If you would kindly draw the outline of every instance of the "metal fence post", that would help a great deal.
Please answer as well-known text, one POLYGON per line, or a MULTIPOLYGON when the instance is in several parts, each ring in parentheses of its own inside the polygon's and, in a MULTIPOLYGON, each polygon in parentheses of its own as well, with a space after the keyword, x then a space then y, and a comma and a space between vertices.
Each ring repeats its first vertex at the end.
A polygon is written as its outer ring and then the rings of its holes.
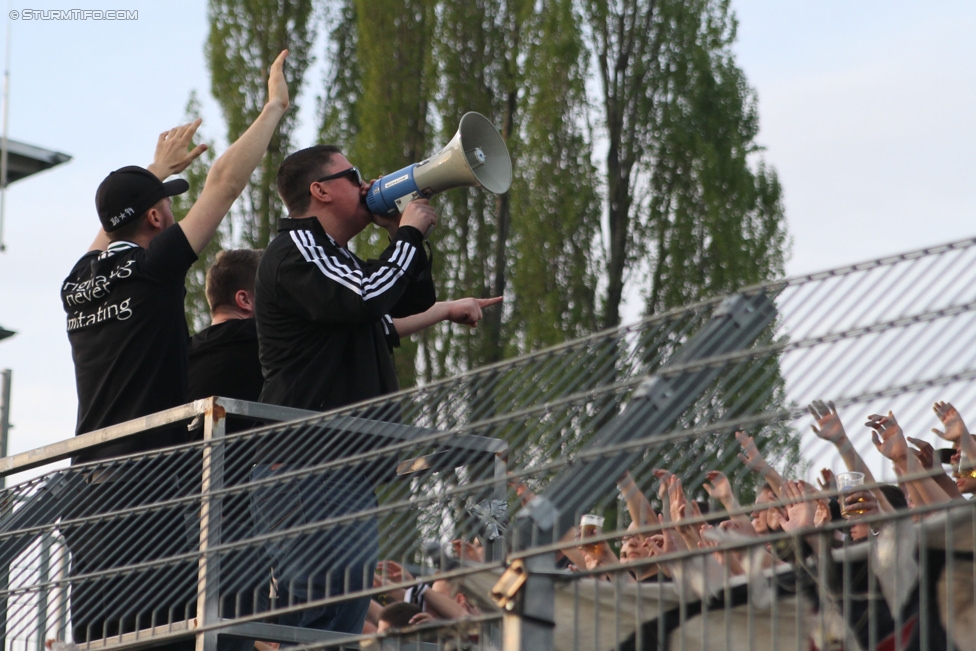
MULTIPOLYGON (((217 623, 219 615, 220 557, 210 550, 221 544, 222 498, 213 498, 213 493, 222 489, 224 482, 224 438, 227 411, 214 398, 210 398, 204 417, 204 439, 206 443, 203 448, 202 469, 198 581, 197 618, 198 626, 206 627, 217 623)), ((218 631, 211 629, 196 633, 196 651, 216 651, 218 631)))

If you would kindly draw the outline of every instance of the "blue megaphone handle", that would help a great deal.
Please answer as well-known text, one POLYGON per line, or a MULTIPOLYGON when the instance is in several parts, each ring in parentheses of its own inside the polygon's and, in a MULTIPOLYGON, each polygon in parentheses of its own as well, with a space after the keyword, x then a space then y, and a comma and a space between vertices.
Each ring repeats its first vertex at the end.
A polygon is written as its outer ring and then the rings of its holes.
POLYGON ((414 178, 415 163, 390 174, 384 175, 374 183, 366 197, 367 208, 374 214, 383 215, 393 215, 402 212, 396 203, 398 199, 411 195, 415 198, 421 197, 428 198, 419 189, 414 178))

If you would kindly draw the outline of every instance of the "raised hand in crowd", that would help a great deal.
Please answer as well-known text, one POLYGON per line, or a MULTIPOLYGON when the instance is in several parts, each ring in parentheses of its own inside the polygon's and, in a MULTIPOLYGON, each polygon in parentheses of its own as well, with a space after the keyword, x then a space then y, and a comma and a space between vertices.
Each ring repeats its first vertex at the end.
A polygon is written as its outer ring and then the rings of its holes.
MULTIPOLYGON (((374 588, 381 588, 387 586, 400 584, 414 580, 412 574, 396 561, 390 560, 380 560, 377 564, 374 574, 373 582, 374 588)), ((385 593, 395 601, 403 601, 406 593, 406 588, 402 587, 393 587, 385 593)))
POLYGON ((790 533, 794 533, 801 530, 813 528, 815 524, 816 508, 812 487, 808 490, 805 482, 791 480, 784 483, 784 490, 785 498, 788 502, 785 510, 785 514, 780 520, 783 530, 790 533))
MULTIPOLYGON (((881 454, 892 461, 897 475, 908 491, 913 503, 918 505, 943 503, 951 499, 930 476, 923 476, 908 480, 902 479, 907 474, 922 474, 925 470, 916 455, 909 453, 909 448, 902 430, 891 411, 887 416, 872 414, 865 425, 871 429, 872 442, 881 454)), ((873 492, 883 510, 889 512, 894 510, 879 489, 873 492)))
POLYGON ((629 471, 625 471, 617 481, 618 488, 627 505, 631 520, 641 526, 646 525, 654 521, 655 515, 652 507, 648 499, 634 480, 629 471))
POLYGON ((686 523, 689 518, 699 518, 701 514, 696 503, 687 501, 680 478, 673 475, 668 479, 668 492, 671 521, 689 549, 696 549, 700 540, 698 526, 686 523))
POLYGON ((873 483, 874 479, 870 470, 850 440, 842 424, 834 403, 830 401, 815 400, 807 408, 817 423, 810 427, 816 436, 835 445, 845 465, 849 471, 861 472, 865 474, 865 480, 869 483, 873 483))
POLYGON ((738 457, 749 469, 761 475, 778 497, 782 499, 782 488, 784 481, 777 471, 768 464, 759 451, 754 439, 743 431, 737 431, 734 436, 744 451, 738 457))
POLYGON ((951 442, 960 449, 969 460, 976 460, 976 442, 970 434, 961 416, 951 403, 943 402, 936 402, 933 408, 945 428, 944 432, 934 427, 931 431, 942 438, 951 442))
POLYGON ((892 412, 889 411, 887 416, 875 414, 869 415, 865 426, 871 429, 872 442, 880 453, 902 469, 906 468, 908 460, 908 446, 901 427, 898 424, 892 412))
MULTIPOLYGON (((732 550, 725 550, 721 551, 715 550, 712 555, 717 562, 722 565, 727 565, 731 575, 743 575, 745 572, 740 562, 740 552, 732 550)), ((703 550, 708 549, 714 549, 718 547, 720 543, 720 537, 716 534, 717 528, 710 524, 705 523, 700 526, 699 533, 700 541, 698 544, 698 548, 703 550)))
POLYGON ((832 470, 828 468, 822 468, 820 472, 820 478, 816 479, 821 490, 826 492, 836 490, 836 482, 832 470))
POLYGON ((729 513, 734 515, 729 516, 734 520, 738 520, 749 524, 749 517, 744 513, 740 513, 742 508, 735 496, 730 482, 726 476, 722 472, 715 470, 711 470, 706 473, 707 481, 703 483, 703 487, 707 494, 712 498, 718 500, 729 513))
POLYGON ((935 451, 932 445, 923 440, 910 437, 906 437, 907 441, 916 447, 910 448, 910 452, 917 458, 923 469, 931 471, 933 479, 945 493, 954 499, 961 499, 963 495, 955 481, 941 470, 941 465, 937 466, 935 463, 935 451))
POLYGON ((839 447, 845 443, 851 444, 839 417, 835 406, 832 401, 825 402, 821 400, 815 400, 807 407, 810 413, 816 421, 816 425, 811 425, 811 429, 818 438, 829 442, 839 447))

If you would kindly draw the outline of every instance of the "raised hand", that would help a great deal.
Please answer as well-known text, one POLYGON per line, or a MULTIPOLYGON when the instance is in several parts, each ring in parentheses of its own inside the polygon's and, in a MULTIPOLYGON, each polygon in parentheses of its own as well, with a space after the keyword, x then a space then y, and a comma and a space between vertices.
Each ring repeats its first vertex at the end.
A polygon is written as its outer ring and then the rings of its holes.
POLYGON ((781 525, 784 531, 791 532, 812 527, 815 521, 816 505, 803 483, 796 481, 786 481, 783 487, 784 493, 789 503, 786 509, 786 516, 781 518, 781 525))
POLYGON ((821 468, 820 477, 817 481, 822 491, 831 491, 836 490, 836 484, 832 470, 828 468, 821 468))
POLYGON ((161 180, 165 180, 169 175, 180 173, 185 169, 198 157, 208 149, 207 144, 199 144, 191 150, 192 140, 203 119, 197 118, 193 122, 170 129, 161 133, 158 138, 153 162, 147 169, 161 180))
POLYGON ((927 442, 923 440, 910 437, 906 437, 907 441, 913 444, 918 449, 910 449, 919 460, 922 466, 927 470, 932 468, 934 464, 934 448, 927 442))
POLYGON ((708 481, 703 484, 703 488, 709 496, 725 505, 733 499, 731 484, 725 475, 719 471, 713 470, 706 473, 708 481))
POLYGON ((397 584, 413 580, 414 578, 411 573, 401 566, 398 562, 390 560, 379 560, 374 575, 374 587, 380 587, 391 584, 397 584))
POLYGON ((896 463, 902 463, 906 460, 908 452, 908 446, 901 428, 890 410, 888 416, 883 416, 875 414, 869 415, 865 426, 872 429, 872 442, 882 455, 896 463))
POLYGON ((723 531, 735 533, 746 536, 754 537, 758 536, 758 534, 751 524, 736 520, 727 520, 719 523, 719 529, 723 531))
POLYGON ((735 436, 743 450, 743 453, 738 455, 739 460, 741 461, 751 470, 760 474, 768 465, 760 453, 754 439, 743 431, 736 431, 735 436))
POLYGON ((837 446, 848 440, 847 436, 833 402, 813 401, 807 408, 818 424, 810 426, 816 436, 837 446))
POLYGON ((673 475, 668 478, 668 484, 667 489, 669 501, 671 521, 676 523, 680 522, 685 518, 687 505, 687 501, 680 478, 673 475))
POLYGON ((667 498, 668 492, 668 483, 672 473, 665 469, 656 468, 652 470, 652 475, 660 481, 658 489, 658 497, 663 501, 667 498))
POLYGON ((268 79, 268 97, 267 104, 274 104, 283 111, 289 107, 289 93, 283 70, 284 62, 288 54, 288 50, 283 50, 276 58, 270 69, 268 79))
POLYGON ((944 432, 933 427, 932 432, 944 439, 953 442, 958 442, 964 435, 968 435, 969 433, 958 411, 949 403, 940 401, 934 404, 933 409, 939 418, 945 428, 944 432))

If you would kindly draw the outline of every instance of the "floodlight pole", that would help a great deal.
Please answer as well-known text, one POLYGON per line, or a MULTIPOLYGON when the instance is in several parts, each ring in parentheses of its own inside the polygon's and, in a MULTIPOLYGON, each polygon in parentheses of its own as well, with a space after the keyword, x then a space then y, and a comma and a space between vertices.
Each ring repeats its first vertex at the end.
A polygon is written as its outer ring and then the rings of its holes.
MULTIPOLYGON (((516 553, 529 551, 533 547, 555 543, 574 526, 576 517, 588 511, 612 486, 623 470, 632 466, 642 454, 642 449, 612 453, 613 448, 624 449, 627 442, 650 434, 668 432, 683 414, 708 388, 724 368, 726 364, 698 365, 693 363, 720 357, 747 348, 776 317, 775 306, 763 293, 748 296, 741 294, 727 298, 703 327, 661 368, 642 382, 623 411, 599 430, 586 450, 608 450, 607 454, 575 464, 525 506, 511 529, 513 536, 511 550, 516 553), (687 370, 676 370, 690 364, 687 370)), ((509 595, 504 614, 504 651, 551 651, 554 647, 555 613, 555 554, 550 553, 521 556, 518 572, 524 575, 523 584, 509 595)))

